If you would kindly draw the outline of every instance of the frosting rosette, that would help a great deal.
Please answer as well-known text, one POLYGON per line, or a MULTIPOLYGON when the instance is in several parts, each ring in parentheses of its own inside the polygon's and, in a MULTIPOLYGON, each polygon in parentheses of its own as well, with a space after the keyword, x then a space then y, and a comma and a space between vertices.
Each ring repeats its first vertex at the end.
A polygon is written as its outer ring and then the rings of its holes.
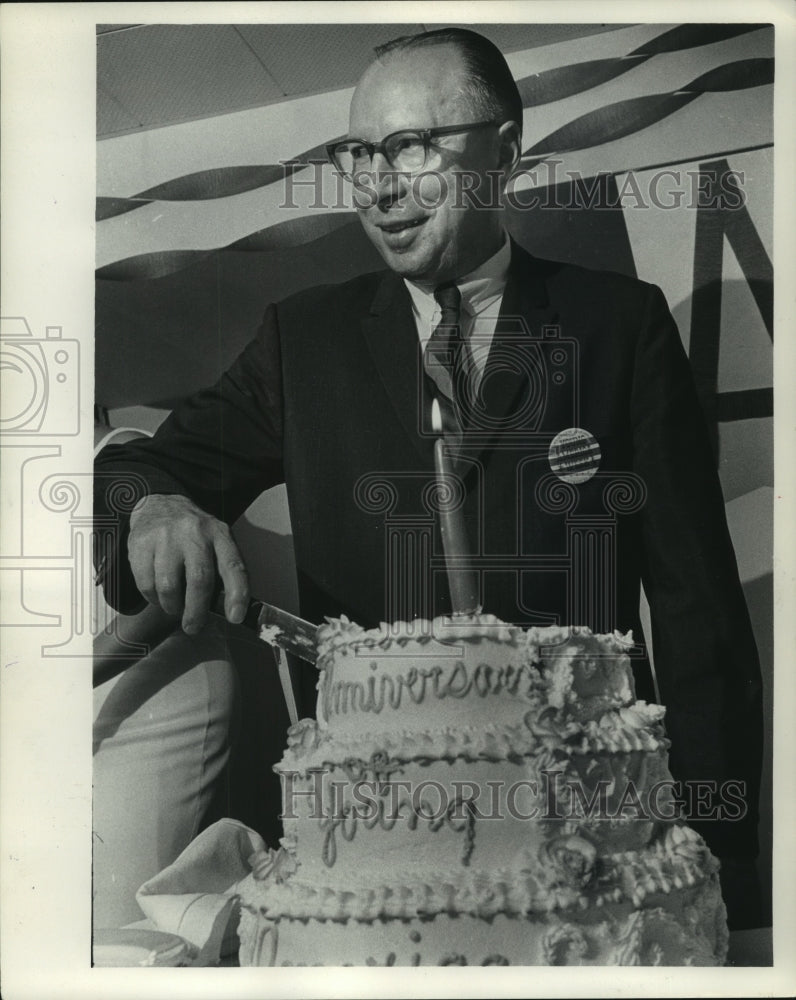
POLYGON ((543 940, 543 951, 545 956, 546 964, 552 966, 566 966, 579 965, 588 952, 588 942, 582 930, 574 925, 567 923, 553 924, 543 940))
POLYGON ((717 863, 710 853, 701 837, 692 829, 683 825, 673 825, 667 830, 664 840, 664 851, 674 858, 699 871, 711 867, 718 867, 717 863))
POLYGON ((277 884, 281 884, 291 875, 295 873, 297 866, 295 859, 281 846, 277 851, 271 848, 256 852, 248 859, 254 879, 258 881, 263 881, 267 879, 273 879, 277 884))
POLYGON ((313 720, 302 719, 289 728, 287 734, 287 747, 298 755, 309 752, 317 747, 319 740, 317 726, 313 720))
POLYGON ((537 857, 544 871, 549 875, 551 883, 578 889, 587 886, 594 876, 595 864, 597 853, 595 846, 585 837, 575 834, 557 836, 541 845, 537 857))

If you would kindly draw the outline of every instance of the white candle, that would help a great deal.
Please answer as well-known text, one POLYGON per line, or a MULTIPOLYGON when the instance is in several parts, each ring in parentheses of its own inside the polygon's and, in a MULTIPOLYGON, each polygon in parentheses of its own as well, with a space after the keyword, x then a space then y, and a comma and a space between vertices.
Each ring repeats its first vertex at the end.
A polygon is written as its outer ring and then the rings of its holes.
MULTIPOLYGON (((459 564, 461 560, 466 560, 470 553, 462 505, 440 505, 439 513, 441 534, 452 605, 453 614, 470 614, 480 612, 478 588, 478 583, 475 572, 471 568, 459 564)), ((443 426, 439 403, 435 398, 432 403, 431 417, 433 430, 440 435, 435 441, 434 452, 436 478, 440 493, 444 496, 455 491, 456 479, 452 463, 446 449, 442 432, 443 426)))

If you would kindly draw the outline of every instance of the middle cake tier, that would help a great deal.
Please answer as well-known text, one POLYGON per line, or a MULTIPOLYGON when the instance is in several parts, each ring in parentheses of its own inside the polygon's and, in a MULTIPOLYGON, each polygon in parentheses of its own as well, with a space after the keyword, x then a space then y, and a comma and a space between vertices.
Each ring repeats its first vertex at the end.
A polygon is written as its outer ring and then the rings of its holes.
POLYGON ((338 886, 365 867, 418 865, 427 870, 454 865, 483 870, 506 866, 522 868, 538 856, 541 846, 566 831, 583 833, 599 852, 635 851, 649 843, 657 830, 677 817, 660 707, 638 703, 594 721, 563 723, 546 709, 517 727, 444 730, 433 733, 384 733, 339 742, 322 733, 314 722, 304 721, 292 730, 288 750, 278 769, 282 780, 284 843, 301 865, 301 878, 338 886))

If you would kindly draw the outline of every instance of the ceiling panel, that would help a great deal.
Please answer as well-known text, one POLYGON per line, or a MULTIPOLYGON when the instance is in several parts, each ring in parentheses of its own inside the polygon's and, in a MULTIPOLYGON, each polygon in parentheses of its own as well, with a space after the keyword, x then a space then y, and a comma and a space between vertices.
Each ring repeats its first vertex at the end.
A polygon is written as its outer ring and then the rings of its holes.
POLYGON ((140 124, 134 116, 125 108, 121 106, 115 98, 105 92, 102 86, 98 84, 97 95, 97 132, 99 136, 133 130, 140 124))
MULTIPOLYGON (((439 24, 304 24, 177 25, 159 24, 106 24, 97 26, 98 75, 97 124, 100 138, 263 106, 285 99, 353 86, 370 61, 374 47, 397 36, 443 26, 439 24)), ((579 24, 475 24, 468 26, 490 37, 506 53, 615 30, 623 25, 579 24)))
POLYGON ((291 25, 240 25, 236 27, 288 95, 295 96, 352 86, 373 59, 373 47, 405 34, 415 34, 423 29, 419 24, 329 24, 319 25, 295 24, 291 25))
POLYGON ((99 36, 98 84, 145 128, 216 115, 281 99, 283 94, 233 27, 213 25, 148 25, 131 30, 99 36))

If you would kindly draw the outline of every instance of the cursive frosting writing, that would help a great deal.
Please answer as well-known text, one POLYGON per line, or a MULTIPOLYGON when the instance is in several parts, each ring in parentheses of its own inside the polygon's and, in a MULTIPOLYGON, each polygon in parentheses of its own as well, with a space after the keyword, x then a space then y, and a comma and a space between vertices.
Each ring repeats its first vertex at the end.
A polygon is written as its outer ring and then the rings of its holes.
POLYGON ((411 667, 404 673, 371 672, 366 678, 345 681, 336 677, 334 664, 326 669, 321 685, 321 697, 324 719, 336 715, 360 712, 380 714, 385 708, 397 710, 407 702, 421 704, 427 696, 437 699, 454 698, 461 699, 473 694, 484 697, 505 691, 512 695, 529 696, 539 683, 539 673, 529 664, 497 666, 481 662, 471 671, 463 660, 457 660, 450 666, 411 667))
POLYGON ((461 864, 468 867, 475 843, 475 824, 476 814, 471 800, 460 796, 451 799, 442 810, 436 809, 422 801, 418 802, 409 797, 401 797, 398 802, 390 802, 387 795, 382 795, 368 803, 368 808, 364 810, 358 809, 354 803, 347 803, 320 820, 320 827, 323 833, 321 854, 324 865, 330 868, 334 866, 338 853, 338 833, 342 840, 349 842, 353 841, 360 826, 367 831, 376 828, 386 831, 392 830, 398 821, 404 821, 409 830, 414 831, 421 820, 426 821, 429 832, 436 832, 444 827, 464 834, 461 864))

